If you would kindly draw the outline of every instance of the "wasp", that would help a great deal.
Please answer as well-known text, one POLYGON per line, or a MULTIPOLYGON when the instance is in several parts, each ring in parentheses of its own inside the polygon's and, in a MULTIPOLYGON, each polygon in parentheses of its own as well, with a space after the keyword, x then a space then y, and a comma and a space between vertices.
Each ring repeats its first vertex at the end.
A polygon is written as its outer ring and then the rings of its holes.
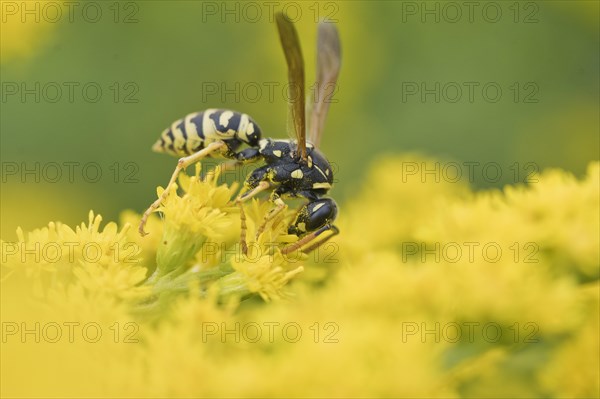
POLYGON ((239 163, 262 161, 266 164, 257 168, 249 174, 236 201, 240 208, 241 232, 240 240, 243 253, 247 253, 246 234, 246 219, 242 203, 270 189, 270 200, 275 206, 264 218, 263 222, 256 232, 257 237, 264 231, 266 224, 287 207, 283 199, 301 197, 309 201, 300 208, 288 229, 288 233, 299 236, 299 240, 283 249, 282 253, 288 253, 311 243, 303 252, 309 252, 340 232, 333 223, 339 210, 334 200, 326 196, 334 181, 333 170, 330 163, 318 148, 322 135, 330 99, 334 92, 341 64, 341 50, 338 32, 334 24, 323 22, 318 25, 317 46, 317 80, 311 103, 309 124, 306 121, 304 63, 298 34, 292 22, 282 13, 277 13, 275 19, 288 70, 290 128, 287 133, 294 139, 273 139, 261 137, 261 129, 248 115, 234 111, 213 109, 189 115, 175 122, 163 133, 152 149, 181 157, 164 193, 145 212, 139 227, 140 234, 145 235, 144 226, 148 217, 168 195, 170 186, 174 184, 180 171, 207 156, 221 156, 239 163), (315 240, 326 231, 333 232, 323 240, 315 240), (246 149, 238 150, 242 144, 248 145, 246 149))

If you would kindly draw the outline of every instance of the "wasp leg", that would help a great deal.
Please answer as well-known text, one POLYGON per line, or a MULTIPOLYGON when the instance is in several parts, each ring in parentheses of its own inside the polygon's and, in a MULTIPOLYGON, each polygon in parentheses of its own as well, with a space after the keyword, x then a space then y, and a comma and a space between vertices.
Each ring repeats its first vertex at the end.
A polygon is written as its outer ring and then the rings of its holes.
POLYGON ((238 152, 234 154, 234 158, 243 163, 248 162, 253 162, 258 160, 261 156, 260 150, 256 148, 252 147, 250 147, 238 152))
POLYGON ((287 206, 279 196, 279 195, 274 192, 271 200, 275 203, 276 207, 270 210, 264 217, 263 222, 260 226, 256 232, 256 240, 265 229, 268 222, 273 219, 287 207, 287 206))
POLYGON ((331 225, 330 229, 334 232, 333 233, 329 235, 324 239, 320 241, 313 243, 309 246, 304 249, 303 252, 307 254, 324 244, 332 238, 340 233, 339 229, 335 226, 331 225))
POLYGON ((255 196, 259 193, 271 187, 271 184, 265 181, 261 181, 254 189, 238 196, 238 197, 235 201, 240 209, 241 232, 240 235, 240 243, 243 255, 246 255, 248 250, 246 239, 247 226, 245 213, 243 207, 243 202, 248 200, 255 196))
MULTIPOLYGON (((247 163, 252 163, 258 161, 261 155, 256 148, 248 148, 236 153, 232 152, 230 157, 235 159, 228 161, 222 163, 218 165, 219 171, 221 173, 234 170, 239 167, 247 163)), ((212 170, 207 173, 216 173, 212 170)))
POLYGON ((175 183, 180 172, 190 165, 199 161, 210 154, 226 145, 222 140, 217 142, 213 142, 203 149, 189 156, 182 158, 180 158, 173 174, 167 186, 159 198, 151 204, 149 208, 144 212, 138 230, 141 236, 149 234, 144 231, 144 227, 150 214, 159 207, 162 202, 166 199, 170 191, 171 186, 175 183))
POLYGON ((248 249, 246 239, 246 233, 247 229, 246 218, 245 212, 243 208, 242 201, 238 202, 237 203, 239 207, 240 215, 241 230, 240 237, 240 244, 243 255, 247 255, 248 249))
POLYGON ((333 230, 333 233, 324 239, 316 242, 307 247, 303 252, 308 253, 317 248, 339 233, 339 229, 333 225, 326 225, 313 232, 308 234, 296 242, 285 247, 281 251, 284 255, 294 251, 300 248, 304 245, 314 240, 318 237, 323 233, 329 230, 333 230))

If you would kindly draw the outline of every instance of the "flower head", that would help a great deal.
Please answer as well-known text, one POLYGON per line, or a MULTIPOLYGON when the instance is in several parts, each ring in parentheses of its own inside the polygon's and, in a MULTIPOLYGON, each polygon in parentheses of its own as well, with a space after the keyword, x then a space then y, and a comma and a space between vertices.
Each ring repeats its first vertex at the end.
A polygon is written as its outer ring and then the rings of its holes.
POLYGON ((42 297, 52 290, 67 289, 72 285, 80 286, 89 291, 102 290, 124 298, 129 297, 137 291, 135 287, 146 277, 146 269, 139 265, 139 249, 134 243, 127 241, 127 233, 131 226, 127 224, 119 231, 115 223, 108 223, 102 230, 101 225, 102 217, 90 211, 88 224, 82 224, 73 229, 59 222, 50 222, 47 227, 35 230, 25 235, 21 229, 17 230, 18 242, 2 242, 2 257, 7 260, 2 266, 3 279, 20 279, 27 286, 33 287, 36 295, 42 297), (26 283, 23 279, 31 282, 26 283))
MULTIPOLYGON (((20 230, 18 243, 2 242, 2 321, 14 329, 23 321, 29 330, 37 322, 97 322, 112 340, 117 326, 133 326, 134 337, 139 344, 23 344, 15 340, 3 345, 3 393, 7 396, 240 396, 408 396, 412 397, 509 396, 591 397, 598 392, 599 281, 598 248, 598 163, 591 164, 587 177, 579 181, 564 171, 544 171, 536 184, 473 193, 465 185, 414 181, 398 185, 391 176, 401 176, 404 162, 434 162, 412 158, 408 160, 389 158, 374 167, 364 188, 341 212, 338 269, 316 283, 296 278, 302 270, 314 268, 304 257, 285 256, 280 249, 297 238, 286 233, 294 210, 286 210, 264 224, 272 204, 254 199, 245 204, 248 252, 241 254, 239 208, 232 203, 236 187, 216 183, 217 173, 180 177, 181 195, 174 189, 159 209, 165 217, 149 219, 152 235, 140 238, 125 225, 121 230, 111 223, 102 228, 100 216, 91 215, 88 223, 72 229, 57 222, 26 235, 20 230), (59 252, 72 243, 98 243, 98 261, 80 253, 71 258, 59 252), (501 257, 490 261, 480 249, 488 242, 502 249, 501 257), (36 261, 32 247, 49 242, 45 260, 36 261), (444 244, 464 251, 457 261, 455 252, 444 252, 444 244), (518 252, 529 242, 537 252, 518 252), (138 250, 127 252, 127 243, 134 243, 138 250), (57 356, 65 366, 55 368, 57 356), (39 377, 31 388, 30 376, 39 377), (278 301, 293 294, 293 301, 278 301), (478 250, 471 260, 469 248, 478 250), (128 265, 130 256, 140 263, 128 265)), ((140 216, 127 213, 121 218, 134 224, 140 216)))

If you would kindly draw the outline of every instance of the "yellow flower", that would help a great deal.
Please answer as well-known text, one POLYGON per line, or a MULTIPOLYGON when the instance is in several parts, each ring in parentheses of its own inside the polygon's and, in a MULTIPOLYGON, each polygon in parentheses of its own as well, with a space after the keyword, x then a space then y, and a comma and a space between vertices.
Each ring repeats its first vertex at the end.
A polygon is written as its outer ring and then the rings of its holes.
MULTIPOLYGON (((194 176, 180 175, 179 181, 185 193, 181 196, 177 195, 177 186, 173 186, 169 195, 164 202, 157 210, 163 214, 165 219, 163 235, 157 251, 158 276, 167 274, 177 270, 182 271, 190 267, 193 259, 206 242, 213 242, 227 244, 235 239, 235 226, 239 218, 238 212, 231 200, 236 190, 237 186, 217 185, 219 173, 208 173, 205 179, 200 179, 200 168, 198 167, 194 176)), ((162 188, 157 191, 159 197, 162 193, 162 188)))
POLYGON ((303 257, 292 254, 286 257, 281 254, 280 247, 298 238, 287 234, 287 226, 293 216, 293 211, 282 212, 266 224, 263 232, 256 238, 256 233, 272 206, 267 202, 251 201, 245 207, 249 251, 246 255, 242 254, 239 246, 240 234, 240 217, 239 208, 232 200, 238 188, 237 183, 230 186, 218 183, 220 175, 218 167, 201 178, 199 165, 192 177, 182 173, 179 178, 182 194, 177 194, 177 187, 173 187, 170 194, 157 210, 164 215, 164 225, 161 239, 152 241, 158 244, 156 255, 156 271, 145 284, 152 286, 154 300, 146 303, 141 308, 145 314, 157 313, 159 309, 166 310, 176 295, 189 292, 191 284, 200 284, 201 295, 205 295, 211 285, 217 284, 220 300, 240 299, 256 293, 266 301, 283 297, 285 285, 304 268, 299 264, 303 257))
POLYGON ((290 268, 284 256, 278 250, 271 254, 260 254, 258 259, 252 259, 245 257, 239 261, 233 260, 233 268, 237 271, 221 279, 221 283, 223 287, 224 295, 226 294, 228 289, 235 288, 235 292, 243 294, 245 290, 248 293, 257 293, 266 301, 273 299, 280 299, 283 295, 282 289, 296 274, 300 273, 304 270, 302 266, 298 266, 290 268))
POLYGON ((126 235, 131 225, 127 225, 119 232, 116 223, 110 223, 100 230, 102 217, 90 211, 88 224, 82 224, 73 229, 59 222, 50 222, 48 227, 35 230, 25 236, 21 229, 17 230, 18 242, 2 242, 2 270, 3 278, 8 280, 15 279, 34 290, 35 295, 43 297, 51 290, 65 289, 72 284, 80 285, 92 291, 98 289, 127 297, 131 295, 137 284, 145 278, 146 270, 139 265, 139 249, 136 244, 127 241, 126 235))
MULTIPOLYGON (((292 396, 362 397, 369 396, 414 397, 590 397, 598 394, 599 278, 598 245, 598 163, 591 164, 586 177, 580 181, 564 171, 553 170, 542 173, 535 184, 472 193, 464 184, 416 180, 396 181, 414 162, 431 169, 437 161, 414 157, 385 159, 374 166, 358 195, 340 208, 341 235, 332 240, 339 262, 331 265, 306 256, 283 255, 280 248, 297 239, 286 232, 295 210, 288 209, 269 222, 260 236, 255 235, 272 205, 255 199, 246 203, 248 254, 242 256, 238 243, 240 236, 239 209, 232 203, 237 187, 217 183, 218 173, 180 177, 181 195, 173 190, 160 209, 165 218, 149 220, 150 236, 140 238, 125 225, 121 230, 111 223, 101 230, 99 217, 90 216, 90 222, 73 230, 56 222, 26 235, 20 232, 18 243, 2 242, 2 304, 3 342, 2 395, 7 396, 197 397, 204 396, 269 397, 292 396), (98 325, 107 339, 97 342, 48 342, 48 326, 66 321, 98 325), (97 242, 102 254, 97 263, 81 255, 48 261, 71 240, 80 244, 97 242), (34 243, 58 242, 46 248, 46 261, 35 261, 34 243), (298 279, 300 271, 320 268, 316 278, 298 279), (138 250, 116 254, 116 248, 124 248, 133 242, 138 250), (124 337, 135 338, 137 343, 123 344, 124 337), (129 265, 130 256, 140 263, 129 265), (57 357, 64 366, 56 369, 57 357)), ((135 224, 139 217, 130 213, 121 218, 135 224)))

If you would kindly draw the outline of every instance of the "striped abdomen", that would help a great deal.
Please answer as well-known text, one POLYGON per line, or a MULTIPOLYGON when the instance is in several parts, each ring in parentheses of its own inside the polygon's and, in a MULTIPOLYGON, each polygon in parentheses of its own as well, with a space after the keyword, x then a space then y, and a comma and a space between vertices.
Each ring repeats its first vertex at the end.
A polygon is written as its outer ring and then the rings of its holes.
POLYGON ((204 111, 190 114, 174 122, 170 127, 163 131, 160 138, 151 149, 157 152, 163 152, 178 156, 189 155, 202 149, 207 145, 218 140, 243 142, 251 146, 256 146, 261 134, 260 128, 247 114, 221 109, 209 109, 204 111))

